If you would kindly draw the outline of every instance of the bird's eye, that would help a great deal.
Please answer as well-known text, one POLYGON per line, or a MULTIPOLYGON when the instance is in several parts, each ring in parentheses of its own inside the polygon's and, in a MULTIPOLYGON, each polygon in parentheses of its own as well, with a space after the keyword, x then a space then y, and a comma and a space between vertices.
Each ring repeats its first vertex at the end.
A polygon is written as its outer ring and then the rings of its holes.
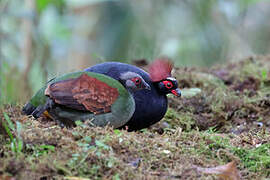
POLYGON ((139 85, 141 83, 141 79, 138 77, 136 77, 131 80, 137 85, 139 85))
POLYGON ((172 82, 168 81, 163 81, 163 83, 167 89, 171 89, 173 86, 172 82))

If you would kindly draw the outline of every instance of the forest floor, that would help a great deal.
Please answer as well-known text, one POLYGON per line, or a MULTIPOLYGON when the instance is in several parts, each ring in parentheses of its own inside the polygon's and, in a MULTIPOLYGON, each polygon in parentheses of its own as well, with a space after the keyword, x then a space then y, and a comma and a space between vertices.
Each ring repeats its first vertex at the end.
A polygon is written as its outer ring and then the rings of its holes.
POLYGON ((169 95, 169 102, 170 106, 166 115, 162 121, 152 127, 136 132, 128 132, 124 130, 115 130, 111 128, 89 127, 82 123, 78 123, 76 127, 72 129, 62 128, 52 121, 41 118, 37 120, 21 114, 22 105, 3 105, 0 111, 1 122, 0 131, 0 179, 10 180, 15 179, 23 180, 40 179, 57 179, 80 180, 85 178, 94 179, 218 179, 257 179, 270 178, 270 56, 254 56, 237 62, 233 62, 209 68, 176 68, 174 74, 178 80, 181 89, 192 88, 199 88, 201 92, 189 97, 175 98, 169 95))

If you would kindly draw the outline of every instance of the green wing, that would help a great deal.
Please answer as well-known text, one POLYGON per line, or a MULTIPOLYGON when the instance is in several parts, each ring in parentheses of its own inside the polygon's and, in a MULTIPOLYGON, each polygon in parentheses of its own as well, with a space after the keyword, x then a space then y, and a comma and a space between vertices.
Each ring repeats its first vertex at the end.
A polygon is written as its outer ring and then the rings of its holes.
POLYGON ((48 98, 45 94, 45 90, 49 84, 56 82, 73 78, 77 78, 83 74, 86 74, 99 80, 114 88, 117 88, 119 95, 116 101, 112 105, 110 113, 95 115, 90 112, 78 111, 63 107, 58 107, 49 112, 53 117, 55 119, 62 121, 70 121, 75 122, 76 120, 80 120, 85 121, 83 120, 91 119, 93 124, 99 126, 104 126, 109 124, 116 128, 121 126, 125 124, 129 120, 133 114, 135 110, 135 103, 133 97, 129 93, 122 85, 119 81, 105 75, 91 72, 73 72, 75 73, 70 73, 51 80, 32 97, 29 102, 32 106, 36 107, 45 105, 48 98))

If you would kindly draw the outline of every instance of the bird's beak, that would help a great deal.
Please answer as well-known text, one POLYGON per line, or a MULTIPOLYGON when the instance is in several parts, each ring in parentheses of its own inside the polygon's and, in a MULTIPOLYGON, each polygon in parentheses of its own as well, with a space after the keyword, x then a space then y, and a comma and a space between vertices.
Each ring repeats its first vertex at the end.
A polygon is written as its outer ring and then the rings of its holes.
POLYGON ((173 90, 171 90, 171 93, 176 96, 179 97, 181 97, 181 92, 179 88, 173 90))

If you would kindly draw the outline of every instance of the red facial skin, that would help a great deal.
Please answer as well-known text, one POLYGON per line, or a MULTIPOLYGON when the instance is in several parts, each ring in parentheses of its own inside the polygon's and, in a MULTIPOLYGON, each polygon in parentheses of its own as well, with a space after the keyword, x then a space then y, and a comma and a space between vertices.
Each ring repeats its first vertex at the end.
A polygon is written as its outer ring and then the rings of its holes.
POLYGON ((163 83, 167 89, 171 89, 173 86, 172 82, 168 81, 163 81, 163 83))
POLYGON ((173 83, 171 81, 165 80, 163 81, 162 82, 166 88, 167 89, 174 95, 178 97, 182 96, 181 95, 179 91, 179 89, 175 89, 173 83))
POLYGON ((131 79, 137 87, 139 85, 141 84, 141 79, 138 77, 134 77, 136 78, 131 79))
POLYGON ((178 97, 182 96, 181 95, 181 92, 176 86, 174 83, 168 80, 164 80, 167 79, 169 77, 171 77, 171 72, 173 68, 173 63, 167 58, 160 58, 158 59, 157 59, 150 64, 149 69, 150 79, 151 77, 152 82, 162 82, 166 89, 167 93, 169 92, 173 94, 178 97))

